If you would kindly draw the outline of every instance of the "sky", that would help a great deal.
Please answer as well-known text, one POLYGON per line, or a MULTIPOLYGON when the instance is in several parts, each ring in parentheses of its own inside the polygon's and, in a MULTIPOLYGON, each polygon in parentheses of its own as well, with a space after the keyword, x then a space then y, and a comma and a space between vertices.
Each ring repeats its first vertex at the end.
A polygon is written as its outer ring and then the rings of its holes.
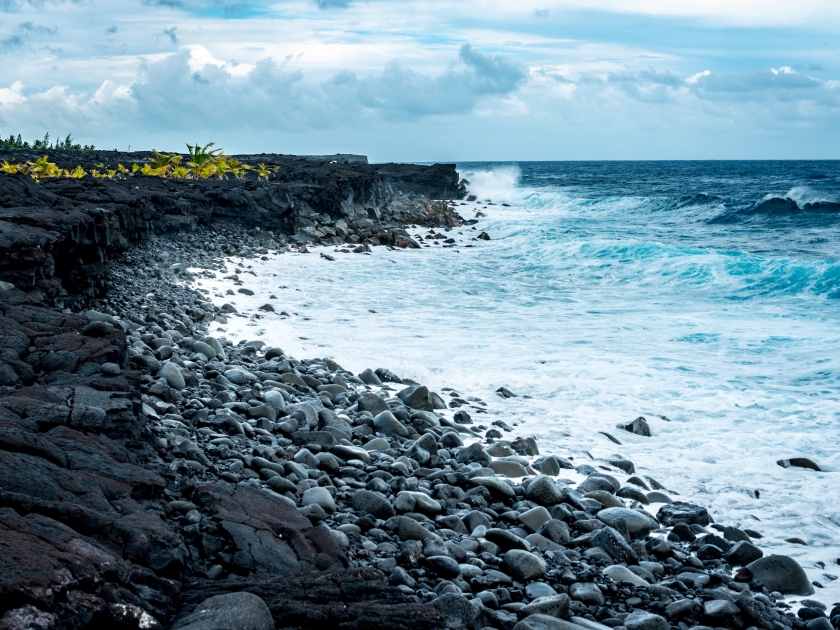
POLYGON ((840 8, 838 0, 209 0, 0 0, 0 135, 67 136, 99 148, 183 150, 185 143, 213 141, 228 153, 365 154, 373 161, 420 161, 647 159, 836 159, 840 157, 840 8))

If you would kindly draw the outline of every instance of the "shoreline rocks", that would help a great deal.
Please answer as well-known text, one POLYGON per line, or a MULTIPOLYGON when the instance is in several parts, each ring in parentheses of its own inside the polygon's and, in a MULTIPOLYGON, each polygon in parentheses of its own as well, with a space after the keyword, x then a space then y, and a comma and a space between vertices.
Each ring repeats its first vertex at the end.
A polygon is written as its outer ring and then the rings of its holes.
POLYGON ((324 620, 349 628, 431 628, 661 628, 718 627, 805 628, 807 620, 795 614, 775 589, 804 593, 810 585, 795 560, 760 557, 750 535, 734 526, 718 530, 707 509, 687 502, 665 503, 654 515, 624 459, 577 467, 580 484, 562 476, 574 464, 556 454, 542 455, 534 438, 500 426, 499 437, 481 437, 465 425, 447 420, 438 394, 378 366, 354 375, 329 358, 299 359, 255 341, 232 342, 206 335, 208 324, 239 315, 183 284, 206 270, 226 272, 228 252, 260 257, 259 233, 217 221, 211 229, 195 227, 200 244, 187 246, 177 238, 153 237, 133 246, 107 266, 108 292, 87 304, 93 309, 76 314, 49 306, 41 283, 28 284, 29 294, 0 283, 0 348, 7 381, 0 389, 0 519, 3 571, 0 628, 212 628, 232 612, 255 628, 323 627, 324 620))

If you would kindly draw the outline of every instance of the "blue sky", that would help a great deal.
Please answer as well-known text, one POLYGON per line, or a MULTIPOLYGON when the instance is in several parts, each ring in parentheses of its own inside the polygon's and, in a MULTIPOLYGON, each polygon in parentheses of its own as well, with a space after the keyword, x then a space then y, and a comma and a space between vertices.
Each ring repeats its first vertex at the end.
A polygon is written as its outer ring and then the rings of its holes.
POLYGON ((835 0, 499 0, 249 0, 0 0, 0 133, 35 137, 73 133, 78 140, 104 148, 179 149, 187 142, 213 140, 228 152, 363 153, 373 160, 432 161, 560 159, 693 159, 840 158, 840 4, 835 0))

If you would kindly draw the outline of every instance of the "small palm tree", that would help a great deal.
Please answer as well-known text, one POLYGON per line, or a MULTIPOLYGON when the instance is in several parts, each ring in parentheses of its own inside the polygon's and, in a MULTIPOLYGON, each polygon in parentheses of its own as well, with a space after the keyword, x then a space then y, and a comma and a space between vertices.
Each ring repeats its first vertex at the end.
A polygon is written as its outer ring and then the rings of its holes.
POLYGON ((219 160, 223 158, 222 153, 223 149, 211 149, 215 144, 213 141, 201 147, 197 142, 195 145, 187 145, 189 156, 188 166, 192 169, 194 178, 203 178, 212 175, 216 170, 207 168, 212 166, 219 160), (209 172, 209 175, 204 174, 209 172))

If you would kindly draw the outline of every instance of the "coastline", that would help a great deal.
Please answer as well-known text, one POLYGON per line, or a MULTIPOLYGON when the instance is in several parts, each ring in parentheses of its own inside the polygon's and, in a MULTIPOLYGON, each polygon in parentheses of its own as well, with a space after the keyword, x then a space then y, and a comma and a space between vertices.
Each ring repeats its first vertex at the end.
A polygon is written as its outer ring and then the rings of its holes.
MULTIPOLYGON (((145 398, 134 401, 144 465, 168 472, 151 482, 166 523, 182 543, 170 538, 162 574, 176 561, 199 578, 157 611, 165 620, 206 596, 247 589, 261 593, 275 616, 291 606, 299 617, 282 618, 280 628, 316 623, 289 603, 310 595, 278 596, 260 576, 288 572, 292 560, 267 531, 292 541, 298 569, 337 571, 362 594, 353 627, 395 627, 409 609, 420 627, 469 626, 514 627, 530 615, 577 618, 578 626, 612 620, 610 627, 660 627, 693 621, 739 628, 746 625, 804 627, 803 620, 775 613, 776 601, 750 580, 733 581, 721 559, 738 542, 750 542, 739 532, 715 532, 705 514, 691 508, 683 518, 702 528, 663 543, 664 529, 646 543, 644 537, 664 524, 631 509, 640 492, 617 467, 572 472, 561 459, 535 464, 535 448, 526 435, 505 450, 506 431, 481 447, 470 427, 432 416, 435 398, 419 390, 400 393, 408 383, 385 382, 384 391, 368 373, 369 384, 330 361, 313 363, 256 345, 200 347, 203 325, 235 314, 185 291, 179 283, 201 268, 222 272, 231 254, 266 256, 274 233, 260 240, 233 226, 225 233, 208 234, 188 253, 174 237, 127 250, 127 266, 114 265, 116 282, 101 306, 115 311, 73 320, 71 328, 111 329, 103 334, 140 371, 112 377, 136 382, 145 398), (271 511, 284 514, 281 531, 248 511, 261 501, 271 501, 271 511), (589 479, 597 500, 555 480, 558 476, 582 483, 589 479), (221 398, 175 393, 203 386, 233 399, 222 403, 221 398), (201 265, 202 243, 214 242, 217 261, 201 265), (151 264, 145 278, 134 273, 143 259, 162 263, 169 253, 168 266, 151 264), (614 520, 596 518, 602 505, 623 511, 614 520), (712 548, 704 550, 688 538, 709 532, 712 548), (366 518, 359 495, 369 498, 377 512, 366 518), (504 471, 521 473, 508 485, 491 464, 504 471), (146 318, 132 318, 128 311, 145 304, 146 318), (116 324, 124 323, 131 348, 126 348, 116 324), (360 492, 380 492, 387 505, 360 492), (604 568, 628 564, 610 572, 620 579, 606 578, 604 568), (121 289, 133 304, 116 304, 121 289), (684 573, 708 576, 688 584, 684 573), (247 552, 256 541, 265 546, 260 553, 247 552), (216 356, 194 359, 202 348, 216 356), (235 472, 219 462, 236 459, 235 472), (181 366, 196 378, 187 385, 181 366), (382 450, 364 449, 372 438, 382 450), (637 614, 635 610, 657 614, 661 620, 637 614), (367 394, 386 393, 378 402, 367 394), (227 521, 218 513, 239 515, 227 521), (393 588, 382 588, 385 575, 393 588), (324 521, 332 532, 324 536, 324 521)), ((145 575, 153 590, 166 591, 163 577, 145 575)), ((319 614, 337 615, 323 592, 319 614)), ((410 234, 389 230, 378 234, 390 234, 417 243, 410 234)), ((145 564, 163 561, 147 548, 145 564)), ((365 236, 352 249, 377 244, 365 236)), ((13 291, 21 307, 33 304, 13 291)))

